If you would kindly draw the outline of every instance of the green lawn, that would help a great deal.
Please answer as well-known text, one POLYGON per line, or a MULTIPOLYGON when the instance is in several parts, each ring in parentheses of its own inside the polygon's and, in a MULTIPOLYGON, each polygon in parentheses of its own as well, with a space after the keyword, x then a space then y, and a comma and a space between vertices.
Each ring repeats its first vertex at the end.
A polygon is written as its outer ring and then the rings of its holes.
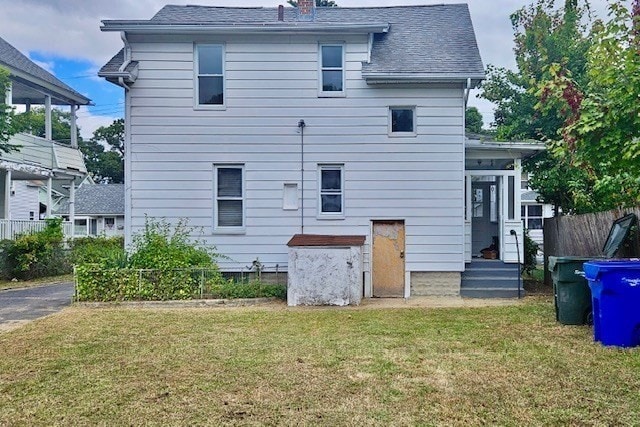
POLYGON ((640 351, 605 348, 593 343, 590 328, 557 325, 549 298, 530 298, 524 304, 504 307, 452 309, 288 309, 283 306, 272 308, 212 309, 95 309, 73 308, 0 336, 0 425, 292 425, 636 425, 640 423, 640 351))

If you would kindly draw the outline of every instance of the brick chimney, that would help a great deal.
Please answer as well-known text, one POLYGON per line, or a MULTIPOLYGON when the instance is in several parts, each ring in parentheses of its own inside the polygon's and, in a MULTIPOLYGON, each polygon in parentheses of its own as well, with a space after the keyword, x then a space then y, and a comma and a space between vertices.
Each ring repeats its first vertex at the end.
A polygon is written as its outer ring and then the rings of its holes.
POLYGON ((306 21, 313 21, 315 17, 315 0, 298 0, 298 19, 306 21))

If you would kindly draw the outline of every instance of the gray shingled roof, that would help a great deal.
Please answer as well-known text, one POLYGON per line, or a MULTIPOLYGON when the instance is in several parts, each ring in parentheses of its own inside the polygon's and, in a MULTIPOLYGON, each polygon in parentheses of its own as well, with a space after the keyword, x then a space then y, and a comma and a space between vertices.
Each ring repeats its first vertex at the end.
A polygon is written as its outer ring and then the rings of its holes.
MULTIPOLYGON (((105 73, 109 73, 118 72, 124 61, 124 47, 115 55, 100 69, 98 74, 101 75, 105 73)), ((125 69, 126 72, 131 72, 135 67, 139 63, 136 61, 132 61, 125 69)))
POLYGON ((0 37, 0 65, 15 69, 41 80, 54 86, 59 89, 70 92, 85 103, 88 104, 90 100, 36 64, 7 42, 0 37))
POLYGON ((526 202, 536 201, 539 196, 538 192, 532 191, 526 191, 521 194, 521 201, 526 202))
MULTIPOLYGON (((277 21, 277 8, 249 8, 167 5, 149 21, 104 21, 105 27, 109 27, 109 22, 127 22, 138 26, 159 25, 230 25, 237 24, 276 25, 289 25, 296 28, 321 24, 349 24, 390 23, 389 33, 375 35, 371 64, 363 64, 363 73, 371 75, 380 74, 426 75, 481 78, 484 74, 484 68, 479 52, 467 4, 357 8, 317 8, 315 22, 302 22, 297 19, 297 9, 285 8, 284 23, 277 21)), ((109 68, 123 63, 111 64, 109 68)))
MULTIPOLYGON (((124 184, 84 184, 77 189, 75 195, 75 215, 124 215, 124 184)), ((69 214, 69 203, 67 199, 60 207, 56 213, 62 215, 69 214)))

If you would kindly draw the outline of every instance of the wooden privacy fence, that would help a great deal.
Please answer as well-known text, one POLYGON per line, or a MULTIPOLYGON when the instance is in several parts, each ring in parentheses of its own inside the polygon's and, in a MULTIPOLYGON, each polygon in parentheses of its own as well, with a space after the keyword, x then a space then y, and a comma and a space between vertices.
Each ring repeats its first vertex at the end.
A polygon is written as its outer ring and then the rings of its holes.
MULTIPOLYGON (((545 219, 544 224, 544 254, 545 284, 552 284, 548 268, 548 256, 578 256, 591 257, 602 256, 602 250, 612 225, 614 221, 630 213, 635 213, 640 219, 640 207, 625 209, 617 209, 609 211, 590 214, 557 217, 545 219)), ((640 257, 640 235, 637 224, 632 230, 630 238, 617 254, 615 258, 640 257)))

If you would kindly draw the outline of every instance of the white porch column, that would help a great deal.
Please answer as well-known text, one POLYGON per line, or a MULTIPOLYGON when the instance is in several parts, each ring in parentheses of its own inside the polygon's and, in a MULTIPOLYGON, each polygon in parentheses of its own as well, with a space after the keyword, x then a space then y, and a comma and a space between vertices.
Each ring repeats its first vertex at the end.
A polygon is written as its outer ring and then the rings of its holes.
MULTIPOLYGON (((71 222, 73 231, 75 228, 75 180, 72 180, 70 185, 69 192, 69 221, 71 222)), ((73 237, 74 233, 73 232, 71 237, 73 237)))
POLYGON ((9 81, 9 83, 7 89, 5 93, 5 104, 10 106, 11 104, 12 106, 12 81, 9 81))
POLYGON ((52 207, 52 177, 48 177, 47 190, 47 199, 46 214, 46 218, 50 218, 51 217, 52 207))
POLYGON ((70 130, 71 136, 70 134, 71 146, 73 148, 77 148, 78 146, 77 133, 77 119, 76 115, 77 107, 76 105, 71 105, 70 108, 70 114, 71 112, 70 121, 70 130))
POLYGON ((8 169, 5 176, 5 189, 4 212, 4 219, 11 220, 11 191, 12 175, 12 171, 8 169))
POLYGON ((49 140, 53 139, 52 138, 52 128, 51 105, 51 96, 49 95, 45 95, 45 138, 49 140))

